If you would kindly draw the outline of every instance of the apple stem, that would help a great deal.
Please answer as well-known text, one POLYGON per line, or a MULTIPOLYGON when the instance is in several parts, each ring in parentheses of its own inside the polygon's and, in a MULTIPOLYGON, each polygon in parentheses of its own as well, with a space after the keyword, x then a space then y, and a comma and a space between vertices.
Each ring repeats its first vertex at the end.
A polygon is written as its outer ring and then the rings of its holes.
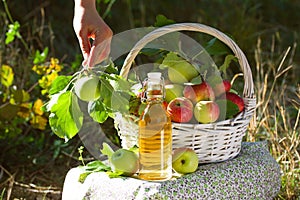
POLYGON ((205 82, 204 75, 202 74, 200 74, 201 81, 204 82, 205 82))

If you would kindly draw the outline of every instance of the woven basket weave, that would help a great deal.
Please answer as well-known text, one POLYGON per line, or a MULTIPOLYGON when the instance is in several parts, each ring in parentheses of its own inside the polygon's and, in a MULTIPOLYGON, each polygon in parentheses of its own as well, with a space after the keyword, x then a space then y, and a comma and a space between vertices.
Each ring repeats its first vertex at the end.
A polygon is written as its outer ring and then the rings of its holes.
MULTIPOLYGON (((242 139, 246 131, 255 109, 256 103, 254 92, 254 88, 251 70, 247 60, 244 54, 234 41, 223 33, 211 27, 202 24, 194 23, 180 23, 159 28, 149 33, 136 43, 127 56, 120 73, 122 77, 127 78, 130 69, 134 60, 138 54, 146 44, 168 33, 179 31, 192 31, 204 33, 216 37, 230 48, 238 59, 244 79, 244 84, 243 97, 245 105, 244 111, 238 114, 235 118, 208 124, 195 124, 173 123, 173 128, 172 132, 173 140, 173 149, 181 147, 187 147, 193 149, 197 154, 199 159, 199 163, 208 163, 225 161, 234 157, 240 152, 242 139)), ((122 146, 125 148, 137 142, 138 128, 135 122, 122 118, 124 119, 118 120, 119 129, 119 133, 122 140, 122 146)))

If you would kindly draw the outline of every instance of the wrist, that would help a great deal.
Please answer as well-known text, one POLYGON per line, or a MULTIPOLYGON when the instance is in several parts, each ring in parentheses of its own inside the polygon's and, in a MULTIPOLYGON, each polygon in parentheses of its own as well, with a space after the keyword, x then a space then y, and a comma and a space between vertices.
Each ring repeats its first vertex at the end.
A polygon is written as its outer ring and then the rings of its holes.
POLYGON ((74 0, 75 6, 75 8, 81 8, 79 7, 87 9, 94 8, 95 8, 95 0, 74 0))

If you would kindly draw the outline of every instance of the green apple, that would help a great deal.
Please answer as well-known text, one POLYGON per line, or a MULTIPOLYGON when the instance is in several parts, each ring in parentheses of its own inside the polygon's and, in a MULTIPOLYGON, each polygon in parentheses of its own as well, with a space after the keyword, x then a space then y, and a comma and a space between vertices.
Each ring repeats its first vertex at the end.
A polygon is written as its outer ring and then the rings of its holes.
POLYGON ((184 174, 191 173, 196 171, 198 167, 198 157, 194 150, 187 148, 178 148, 173 151, 172 162, 172 166, 175 171, 179 173, 184 174))
POLYGON ((182 97, 183 95, 184 86, 179 84, 169 84, 165 85, 165 99, 168 103, 172 100, 178 97, 182 97))
POLYGON ((100 96, 100 80, 98 77, 91 75, 89 76, 85 76, 81 77, 75 81, 74 86, 75 93, 78 97, 80 99, 84 101, 93 101, 99 98, 100 96))
POLYGON ((204 124, 207 123, 215 122, 219 117, 220 113, 220 110, 218 104, 212 101, 200 101, 195 105, 194 110, 194 116, 197 121, 204 124))
POLYGON ((199 73, 197 69, 192 65, 174 52, 169 52, 171 53, 168 53, 161 65, 160 68, 164 69, 167 68, 168 73, 168 77, 171 82, 181 84, 186 83, 190 81, 194 78, 199 75, 199 73))
POLYGON ((125 149, 119 149, 113 153, 110 158, 111 167, 114 172, 119 172, 123 174, 121 175, 127 176, 131 176, 137 172, 139 164, 139 162, 137 154, 135 152, 125 149))
POLYGON ((168 76, 169 80, 173 83, 183 84, 188 82, 194 78, 198 75, 198 73, 196 69, 192 67, 190 67, 190 64, 182 63, 183 64, 178 64, 172 67, 169 67, 168 70, 168 76))

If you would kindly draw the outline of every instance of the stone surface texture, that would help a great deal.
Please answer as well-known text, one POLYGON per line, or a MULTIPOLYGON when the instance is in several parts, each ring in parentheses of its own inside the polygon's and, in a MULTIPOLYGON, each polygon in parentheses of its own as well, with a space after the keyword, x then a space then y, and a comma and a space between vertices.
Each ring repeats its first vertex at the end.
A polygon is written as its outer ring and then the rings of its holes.
POLYGON ((88 175, 83 184, 78 182, 78 178, 81 172, 81 168, 74 168, 69 171, 65 180, 62 198, 64 200, 96 200, 103 199, 107 200, 112 199, 112 200, 153 199, 170 199, 174 200, 189 199, 229 199, 233 200, 250 199, 273 199, 280 190, 281 182, 280 168, 278 164, 270 154, 268 150, 266 142, 256 142, 252 143, 244 142, 242 146, 241 152, 236 158, 219 163, 215 163, 200 165, 195 173, 190 174, 164 182, 151 182, 140 180, 133 178, 110 178, 103 172, 99 172, 88 175))

